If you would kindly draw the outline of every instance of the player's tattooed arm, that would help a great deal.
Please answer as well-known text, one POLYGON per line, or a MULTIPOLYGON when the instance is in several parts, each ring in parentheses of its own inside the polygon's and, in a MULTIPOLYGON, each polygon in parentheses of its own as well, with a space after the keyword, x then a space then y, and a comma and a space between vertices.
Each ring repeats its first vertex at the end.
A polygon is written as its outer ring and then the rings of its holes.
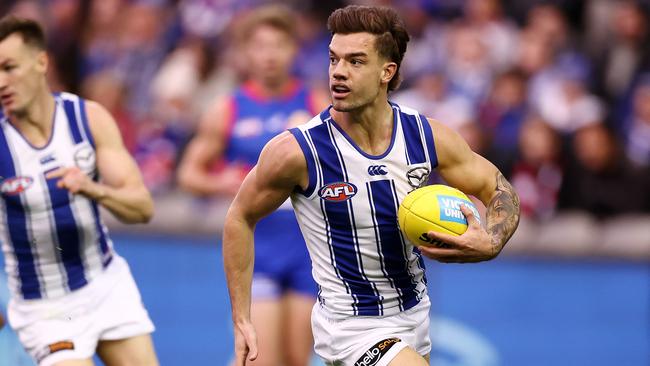
POLYGON ((486 217, 487 216, 486 226, 487 231, 491 238, 495 256, 499 253, 510 238, 518 226, 520 215, 520 199, 512 186, 501 173, 497 171, 496 176, 496 193, 490 201, 487 207, 486 217))

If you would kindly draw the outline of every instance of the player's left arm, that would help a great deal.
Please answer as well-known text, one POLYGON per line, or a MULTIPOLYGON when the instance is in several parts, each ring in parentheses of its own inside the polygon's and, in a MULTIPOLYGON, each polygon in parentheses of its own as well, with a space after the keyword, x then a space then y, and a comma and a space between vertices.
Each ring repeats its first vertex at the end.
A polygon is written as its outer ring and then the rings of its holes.
POLYGON ((436 150, 438 157, 438 170, 441 176, 448 184, 480 199, 486 205, 486 229, 483 229, 471 210, 463 206, 462 210, 468 221, 468 229, 463 235, 455 236, 434 232, 428 232, 429 236, 449 244, 449 248, 421 247, 423 253, 429 257, 444 262, 475 262, 489 260, 497 256, 517 228, 520 215, 520 204, 518 196, 512 186, 495 166, 484 158, 472 151, 464 140, 455 131, 435 120, 429 120, 434 133, 436 150))
POLYGON ((89 126, 95 143, 96 155, 96 165, 101 181, 96 182, 77 167, 62 167, 48 174, 48 179, 59 178, 57 186, 68 190, 72 193, 83 195, 98 202, 112 213, 119 220, 126 223, 142 223, 147 222, 151 219, 154 209, 152 197, 144 184, 139 170, 134 160, 124 146, 119 130, 113 118, 107 110, 96 102, 86 101, 86 108, 89 126))

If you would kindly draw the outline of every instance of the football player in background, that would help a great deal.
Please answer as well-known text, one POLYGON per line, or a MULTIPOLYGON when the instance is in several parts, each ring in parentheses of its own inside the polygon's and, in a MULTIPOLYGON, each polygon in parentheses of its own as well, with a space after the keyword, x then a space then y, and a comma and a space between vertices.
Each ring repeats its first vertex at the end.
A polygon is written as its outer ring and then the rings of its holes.
MULTIPOLYGON (((196 135, 190 143, 179 167, 179 184, 194 194, 206 196, 220 196, 232 199, 237 192, 245 176, 256 163, 264 145, 275 136, 290 127, 305 122, 326 105, 326 95, 310 88, 290 73, 298 48, 293 13, 284 7, 268 6, 252 10, 241 22, 239 30, 241 53, 246 62, 247 80, 231 94, 218 99, 204 115, 196 135), (214 171, 214 163, 223 165, 214 171)), ((255 270, 253 274, 251 319, 260 335, 260 357, 249 365, 288 366, 303 366, 308 364, 313 348, 310 323, 311 310, 317 296, 317 288, 311 273, 311 262, 291 205, 288 200, 275 212, 259 222, 255 228, 255 270)))

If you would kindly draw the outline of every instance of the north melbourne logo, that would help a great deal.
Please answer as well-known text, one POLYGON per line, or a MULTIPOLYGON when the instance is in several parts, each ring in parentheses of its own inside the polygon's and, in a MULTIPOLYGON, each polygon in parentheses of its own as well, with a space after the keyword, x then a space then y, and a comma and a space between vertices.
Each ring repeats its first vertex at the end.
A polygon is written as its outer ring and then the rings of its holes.
POLYGON ((92 147, 88 145, 83 145, 79 148, 78 148, 74 154, 74 160, 75 164, 79 169, 87 174, 90 174, 94 172, 96 167, 96 158, 95 153, 92 147))
POLYGON ((415 189, 423 187, 427 184, 429 178, 430 172, 429 168, 424 166, 420 166, 412 169, 407 172, 407 178, 411 187, 415 188, 415 189))

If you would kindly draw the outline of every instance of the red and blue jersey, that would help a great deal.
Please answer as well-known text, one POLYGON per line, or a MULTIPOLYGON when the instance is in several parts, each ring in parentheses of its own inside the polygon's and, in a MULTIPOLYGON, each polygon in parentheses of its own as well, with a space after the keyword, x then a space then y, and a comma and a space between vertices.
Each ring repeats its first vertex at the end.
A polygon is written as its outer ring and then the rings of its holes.
MULTIPOLYGON (((264 146, 275 136, 291 127, 309 121, 318 107, 314 107, 311 93, 306 87, 297 81, 292 81, 281 95, 273 98, 265 97, 260 93, 258 85, 252 82, 245 84, 235 92, 231 99, 230 112, 230 125, 226 141, 225 160, 226 164, 239 164, 251 168, 255 165, 264 146)), ((311 262, 301 232, 288 199, 280 208, 257 223, 255 231, 255 275, 272 279, 283 288, 315 296, 317 288, 311 277, 303 274, 311 272, 311 262)))
POLYGON ((309 90, 298 81, 292 81, 283 94, 279 96, 271 98, 263 96, 259 91, 259 86, 253 82, 248 82, 236 91, 231 99, 227 145, 225 153, 225 159, 227 163, 237 163, 251 167, 255 165, 263 148, 268 141, 294 124, 308 121, 317 112, 313 105, 312 96, 309 90))

